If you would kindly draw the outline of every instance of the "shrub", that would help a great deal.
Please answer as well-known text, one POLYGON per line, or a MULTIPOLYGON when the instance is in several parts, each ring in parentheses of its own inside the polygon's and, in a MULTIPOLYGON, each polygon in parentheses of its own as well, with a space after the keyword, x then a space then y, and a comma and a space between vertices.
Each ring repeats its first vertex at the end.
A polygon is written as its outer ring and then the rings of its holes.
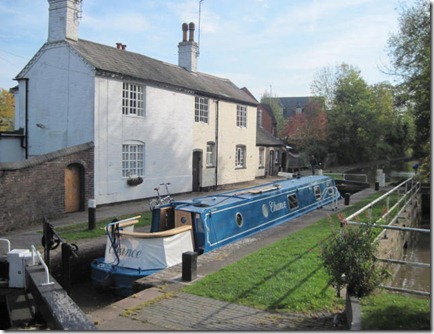
POLYGON ((372 243, 371 236, 371 227, 368 225, 363 225, 359 227, 345 227, 341 233, 333 234, 322 247, 320 255, 327 271, 331 277, 331 283, 336 285, 339 294, 340 287, 346 285, 348 293, 353 296, 360 297, 369 295, 380 283, 385 276, 385 272, 377 265, 374 255, 377 247, 377 243, 372 243))

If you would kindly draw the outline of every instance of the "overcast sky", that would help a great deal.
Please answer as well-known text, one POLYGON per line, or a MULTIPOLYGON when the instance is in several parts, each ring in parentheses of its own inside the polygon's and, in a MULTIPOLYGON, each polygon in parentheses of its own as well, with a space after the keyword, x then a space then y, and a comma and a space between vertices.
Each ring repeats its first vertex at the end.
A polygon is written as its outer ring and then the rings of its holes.
MULTIPOLYGON (((201 5, 200 46, 200 56, 198 60, 198 71, 229 79, 240 87, 247 87, 259 100, 265 91, 275 96, 311 96, 310 87, 314 75, 320 68, 337 65, 344 62, 360 69, 362 77, 370 84, 386 81, 393 82, 393 78, 382 73, 389 63, 387 52, 387 41, 391 33, 397 33, 399 12, 403 0, 202 0, 201 5)), ((174 64, 178 63, 177 46, 182 38, 182 22, 196 22, 196 38, 198 42, 199 0, 82 0, 82 16, 79 27, 79 38, 114 46, 117 41, 127 45, 127 50, 174 64)), ((47 40, 48 22, 48 0, 0 0, 0 88, 9 89, 17 84, 13 79, 47 40)), ((415 0, 406 0, 407 4, 412 4, 415 0)))

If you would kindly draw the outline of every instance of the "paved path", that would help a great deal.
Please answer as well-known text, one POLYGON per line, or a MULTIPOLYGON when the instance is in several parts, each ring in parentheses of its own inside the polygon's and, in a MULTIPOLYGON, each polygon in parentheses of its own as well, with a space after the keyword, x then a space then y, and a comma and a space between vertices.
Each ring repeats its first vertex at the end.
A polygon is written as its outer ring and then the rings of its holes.
MULTIPOLYGON (((335 330, 344 328, 333 326, 333 314, 319 314, 311 316, 263 311, 248 307, 180 292, 158 295, 156 291, 148 291, 156 297, 153 301, 132 308, 132 312, 124 313, 124 317, 111 317, 110 314, 116 313, 116 307, 123 311, 122 300, 116 305, 111 305, 108 310, 100 310, 93 313, 89 316, 95 319, 100 316, 104 321, 97 327, 102 330, 120 330, 124 329, 135 330, 158 330, 175 331, 179 330, 186 331, 192 330, 209 331, 260 331, 283 330, 335 330)), ((135 299, 141 300, 141 295, 135 299)))

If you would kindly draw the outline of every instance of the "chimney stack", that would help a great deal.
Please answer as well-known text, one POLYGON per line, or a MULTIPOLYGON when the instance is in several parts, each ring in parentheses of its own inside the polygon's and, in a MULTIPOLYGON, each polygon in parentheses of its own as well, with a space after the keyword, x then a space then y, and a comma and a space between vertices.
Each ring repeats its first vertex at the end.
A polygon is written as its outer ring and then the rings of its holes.
POLYGON ((198 46, 194 39, 194 35, 195 25, 192 21, 190 24, 184 23, 182 24, 182 28, 183 36, 182 41, 178 45, 178 65, 184 68, 190 72, 197 72, 197 66, 198 46), (187 42, 187 31, 189 31, 189 38, 187 42))
POLYGON ((49 15, 48 38, 48 42, 52 42, 66 40, 78 41, 78 22, 81 10, 80 6, 82 1, 74 0, 48 0, 49 6, 49 15))

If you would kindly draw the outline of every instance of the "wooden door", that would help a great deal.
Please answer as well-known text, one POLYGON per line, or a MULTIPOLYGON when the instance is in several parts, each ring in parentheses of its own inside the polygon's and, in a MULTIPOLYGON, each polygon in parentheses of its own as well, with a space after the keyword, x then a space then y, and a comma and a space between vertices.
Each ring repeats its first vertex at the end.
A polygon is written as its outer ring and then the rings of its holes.
POLYGON ((80 177, 80 166, 76 165, 69 165, 65 170, 64 178, 65 186, 65 212, 75 212, 80 210, 80 206, 81 192, 80 186, 81 182, 80 177))

